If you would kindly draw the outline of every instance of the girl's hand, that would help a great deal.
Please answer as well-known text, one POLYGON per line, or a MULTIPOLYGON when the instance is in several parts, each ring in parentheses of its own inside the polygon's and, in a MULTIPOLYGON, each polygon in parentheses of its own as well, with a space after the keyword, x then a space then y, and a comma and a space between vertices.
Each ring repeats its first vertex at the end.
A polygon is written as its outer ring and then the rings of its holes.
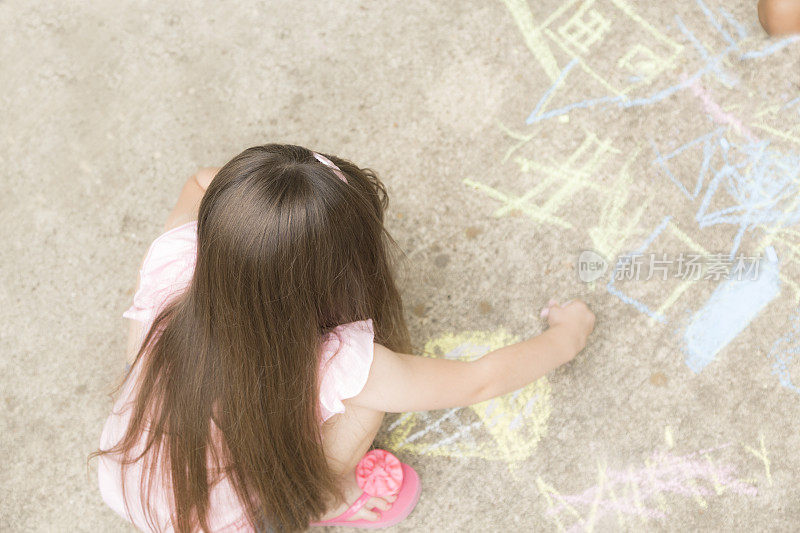
POLYGON ((588 337, 594 329, 595 321, 595 315, 582 300, 569 300, 563 304, 558 304, 557 300, 551 299, 543 310, 541 316, 547 318, 549 326, 552 328, 558 326, 569 332, 574 336, 579 351, 584 348, 588 337))

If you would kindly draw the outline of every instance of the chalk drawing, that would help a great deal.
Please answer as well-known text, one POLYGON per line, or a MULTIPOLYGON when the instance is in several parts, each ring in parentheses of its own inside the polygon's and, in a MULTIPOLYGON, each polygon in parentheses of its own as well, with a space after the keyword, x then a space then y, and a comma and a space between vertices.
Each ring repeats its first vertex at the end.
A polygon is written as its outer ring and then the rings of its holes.
MULTIPOLYGON (((378 438, 382 446, 397 451, 422 455, 461 457, 475 457, 493 461, 502 461, 510 465, 529 458, 547 431, 547 422, 551 413, 550 395, 551 388, 546 376, 514 392, 467 407, 425 412, 405 413, 398 416, 378 438)), ((427 356, 441 356, 452 359, 475 360, 490 351, 519 341, 520 339, 502 330, 487 332, 477 331, 446 335, 428 342, 422 353, 427 356)))
POLYGON ((744 126, 738 118, 723 111, 710 94, 702 85, 699 80, 694 80, 689 83, 686 75, 681 76, 682 81, 688 82, 693 94, 702 101, 704 109, 708 115, 712 117, 716 122, 733 126, 734 130, 745 137, 752 143, 758 143, 759 141, 746 126, 744 126))
POLYGON ((604 17, 596 9, 590 9, 596 0, 585 0, 577 9, 573 14, 565 23, 558 27, 557 32, 563 39, 564 44, 568 44, 583 54, 587 53, 592 45, 601 41, 611 25, 610 21, 604 17))
MULTIPOLYGON (((769 141, 760 140, 735 117, 723 112, 699 84, 694 83, 695 94, 699 96, 710 115, 718 122, 730 125, 748 140, 741 145, 725 136, 720 129, 689 142, 667 155, 661 155, 653 144, 657 156, 655 161, 686 196, 693 200, 697 197, 705 181, 709 180, 696 217, 700 228, 722 224, 739 225, 729 253, 734 257, 745 233, 760 229, 765 234, 755 251, 762 252, 774 241, 784 246, 785 263, 797 261, 797 247, 789 241, 795 240, 792 228, 800 220, 800 157, 794 153, 787 153, 771 147, 769 141), (702 141, 703 159, 694 190, 690 193, 684 184, 673 175, 667 162, 702 141), (719 209, 710 210, 709 205, 719 191, 735 202, 719 209), (719 161, 712 164, 712 158, 719 161)), ((800 300, 800 285, 791 277, 780 274, 781 278, 794 291, 795 301, 800 300)))
MULTIPOLYGON (((800 222, 800 155, 774 147, 764 133, 779 141, 800 144, 800 124, 789 128, 779 119, 789 110, 800 109, 800 98, 795 97, 749 119, 741 118, 717 102, 707 84, 714 81, 729 89, 739 86, 741 79, 730 67, 732 61, 757 61, 799 43, 800 38, 790 37, 766 45, 726 10, 695 0, 699 17, 674 16, 675 39, 646 21, 625 0, 571 0, 564 2, 537 25, 527 2, 505 2, 535 56, 545 68, 551 83, 537 101, 525 122, 533 127, 553 118, 569 124, 569 113, 578 110, 601 111, 610 107, 626 108, 655 105, 682 91, 694 100, 715 125, 714 129, 663 153, 651 139, 655 164, 695 208, 696 229, 666 212, 635 251, 620 255, 632 238, 639 238, 652 197, 647 195, 637 206, 630 199, 633 180, 628 169, 640 152, 640 147, 614 146, 609 155, 624 154, 626 160, 612 186, 598 190, 589 175, 600 172, 601 166, 555 163, 520 156, 517 151, 537 138, 534 132, 505 132, 516 141, 503 160, 513 157, 522 174, 532 173, 540 180, 518 196, 468 178, 463 182, 502 204, 492 213, 497 217, 519 212, 538 222, 566 229, 579 229, 563 209, 568 197, 582 193, 580 208, 585 211, 597 199, 599 214, 597 225, 586 229, 595 249, 610 260, 618 259, 606 287, 609 293, 646 315, 651 323, 666 323, 675 307, 698 280, 685 279, 656 301, 628 294, 613 281, 617 272, 658 238, 673 237, 699 255, 709 257, 702 230, 732 230, 728 255, 732 260, 746 243, 751 255, 768 253, 781 257, 781 265, 768 261, 759 280, 723 280, 706 303, 694 311, 681 339, 688 367, 698 373, 754 319, 757 313, 777 297, 782 286, 789 288, 800 303, 800 284, 795 273, 800 269, 800 233, 793 228, 800 222), (578 86, 592 87, 591 98, 575 101, 563 101, 578 86), (623 51, 609 63, 608 49, 623 51), (687 160, 699 162, 686 176, 687 160), (747 299, 750 306, 737 305, 747 299)), ((588 152, 586 141, 598 138, 588 132, 578 152, 588 152)), ((612 147, 610 138, 597 145, 612 147)))
POLYGON ((800 299, 800 288, 793 276, 782 273, 790 263, 797 265, 800 251, 795 243, 799 235, 791 228, 800 221, 800 159, 797 154, 784 152, 770 147, 769 141, 760 140, 734 116, 724 112, 697 82, 692 85, 694 94, 702 101, 705 109, 716 122, 726 124, 747 140, 739 144, 730 139, 719 129, 695 139, 666 155, 661 155, 655 146, 656 157, 655 161, 689 199, 695 200, 706 185, 695 217, 701 229, 721 224, 738 226, 736 235, 732 238, 729 255, 732 259, 740 247, 744 235, 759 230, 764 234, 755 250, 769 257, 758 280, 727 280, 718 287, 703 307, 695 313, 683 337, 683 348, 687 355, 686 363, 693 372, 699 372, 754 319, 757 314, 779 294, 782 281, 794 291, 795 303, 800 299), (692 192, 669 170, 668 162, 691 146, 703 144, 703 160, 692 192), (728 203, 713 209, 709 206, 721 192, 728 203), (779 270, 776 251, 772 244, 780 245, 784 251, 782 265, 779 270))
POLYGON ((748 326, 761 310, 779 294, 780 288, 778 260, 774 250, 771 246, 767 251, 766 261, 761 261, 758 278, 754 280, 746 279, 729 279, 722 282, 701 309, 693 316, 684 336, 686 357, 685 362, 693 372, 698 373, 713 360, 717 353, 727 345, 748 326))
POLYGON ((653 163, 658 165, 668 177, 688 199, 694 200, 698 197, 709 171, 709 165, 715 149, 714 144, 724 132, 724 128, 719 128, 710 133, 703 135, 684 144, 666 154, 661 154, 655 143, 651 139, 650 143, 656 155, 653 163), (703 155, 703 159, 696 178, 695 183, 690 192, 684 183, 674 175, 670 168, 669 161, 680 156, 691 149, 702 145, 703 155))
POLYGON ((646 85, 659 73, 671 67, 674 59, 681 51, 683 46, 670 39, 636 14, 634 10, 623 0, 568 2, 542 23, 542 32, 550 38, 556 46, 572 59, 578 61, 582 71, 623 101, 627 100, 627 92, 640 85, 646 85), (609 50, 622 48, 624 52, 619 58, 609 57, 609 50), (631 24, 622 26, 626 20, 631 24), (608 46, 611 40, 615 46, 608 46))
POLYGON ((760 50, 746 52, 739 56, 743 59, 763 58, 772 55, 781 50, 794 43, 800 42, 800 36, 794 34, 793 36, 787 37, 760 50))
POLYGON ((543 179, 520 196, 513 196, 476 180, 465 178, 463 183, 502 203, 493 213, 493 217, 500 217, 519 212, 538 222, 548 223, 564 228, 572 228, 572 223, 560 214, 560 210, 583 190, 602 191, 602 186, 596 182, 596 176, 601 166, 609 160, 610 155, 620 153, 608 139, 601 139, 593 133, 584 129, 584 139, 571 155, 561 162, 546 162, 520 157, 514 159, 523 173, 534 172, 538 175, 543 175, 543 179), (549 195, 542 201, 540 197, 545 196, 549 191, 549 195))
POLYGON ((648 195, 644 201, 638 203, 638 207, 629 209, 629 199, 633 178, 629 168, 632 163, 638 156, 641 150, 638 148, 629 154, 620 170, 612 186, 605 190, 606 199, 601 209, 597 225, 588 230, 596 251, 604 256, 606 260, 612 260, 620 253, 625 242, 636 233, 642 217, 652 201, 652 195, 648 195))
POLYGON ((570 58, 566 67, 556 76, 550 75, 553 85, 528 119, 529 125, 541 116, 541 112, 558 87, 564 85, 564 80, 575 65, 612 96, 587 101, 576 107, 589 107, 600 103, 613 102, 625 103, 629 101, 628 92, 637 87, 649 84, 656 76, 672 67, 683 46, 667 37, 636 14, 628 4, 621 0, 602 1, 587 0, 565 2, 539 26, 539 31, 549 37, 557 48, 570 58), (609 57, 608 50, 621 48, 625 50, 619 58, 609 57), (614 39, 614 47, 603 46, 608 39, 614 39), (633 22, 633 26, 623 26, 625 20, 633 22))
POLYGON ((635 256, 644 254, 660 236, 665 231, 685 245, 688 249, 702 256, 709 255, 708 251, 692 239, 675 224, 671 216, 666 216, 636 250, 620 256, 606 286, 609 293, 617 297, 625 303, 632 306, 649 317, 651 325, 656 322, 667 323, 667 312, 686 291, 690 287, 699 280, 691 279, 682 280, 678 286, 670 292, 657 308, 624 293, 615 283, 616 275, 635 256))
MULTIPOLYGON (((726 86, 730 88, 738 84, 738 78, 724 69, 723 63, 726 58, 727 54, 737 49, 736 43, 732 42, 720 53, 712 55, 707 46, 703 45, 695 35, 686 25, 680 16, 675 15, 675 20, 679 29, 696 50, 704 63, 703 71, 714 74, 717 79, 726 86)), ((715 22, 712 21, 712 27, 715 22)))
MULTIPOLYGON (((723 224, 739 226, 729 253, 732 258, 737 251, 745 233, 757 228, 770 233, 800 220, 800 207, 796 197, 800 190, 798 179, 800 175, 800 157, 796 154, 783 152, 770 148, 768 141, 737 144, 722 136, 715 147, 722 159, 710 180, 697 212, 696 219, 700 228, 723 224), (733 202, 715 211, 708 208, 717 193, 723 193, 733 202)), ((761 248, 769 244, 766 240, 761 248)))
MULTIPOLYGON (((758 277, 754 280, 733 278, 722 281, 703 307, 695 313, 683 337, 683 349, 687 355, 685 363, 695 372, 699 372, 712 361, 716 354, 744 330, 760 311, 779 294, 780 288, 778 261, 774 248, 768 247, 766 261, 762 260, 758 277)), ((616 273, 634 256, 643 254, 664 231, 668 230, 682 242, 701 255, 708 256, 708 251, 691 239, 674 224, 670 217, 665 217, 639 248, 619 258, 606 286, 608 292, 649 317, 653 321, 664 323, 667 319, 666 313, 696 280, 685 280, 667 296, 658 309, 626 294, 615 284, 616 273)))
MULTIPOLYGON (((699 228, 727 225, 738 227, 736 234, 731 240, 730 257, 735 257, 745 235, 758 231, 763 234, 754 251, 762 254, 772 243, 780 247, 784 265, 800 265, 797 233, 793 228, 800 220, 800 156, 792 152, 785 152, 772 147, 770 141, 758 139, 732 115, 717 116, 719 121, 738 126, 743 136, 753 138, 740 144, 727 137, 722 127, 688 142, 667 154, 662 154, 651 140, 656 157, 653 161, 689 200, 695 200, 703 193, 695 216, 699 228), (691 153, 690 148, 702 146, 703 158, 691 192, 681 179, 671 171, 670 162, 691 153), (712 202, 722 204, 712 209, 712 202)), ((780 272, 779 277, 794 292, 795 302, 800 301, 800 286, 793 277, 780 272)), ((720 111, 718 105, 714 112, 720 111)))
MULTIPOLYGON (((793 36, 758 50, 746 50, 751 43, 760 44, 761 40, 747 35, 745 27, 721 7, 715 12, 701 0, 695 0, 705 21, 725 45, 715 52, 700 40, 679 15, 674 16, 676 27, 699 57, 701 66, 678 83, 658 89, 646 96, 634 97, 627 93, 653 85, 657 76, 666 79, 677 68, 679 56, 684 53, 684 46, 655 28, 641 17, 623 0, 573 0, 564 3, 535 29, 526 1, 505 2, 516 21, 524 15, 529 23, 525 39, 532 31, 537 37, 537 47, 529 47, 537 60, 547 59, 547 73, 552 83, 526 120, 527 125, 557 117, 561 117, 577 109, 603 108, 612 105, 622 108, 646 106, 660 102, 680 91, 690 88, 705 75, 710 75, 728 88, 739 85, 739 78, 724 67, 732 57, 742 61, 761 59, 799 42, 800 38, 793 36), (606 93, 548 110, 548 104, 556 99, 556 94, 579 85, 586 85, 585 80, 567 80, 576 74, 577 66, 606 93), (551 48, 540 39, 543 33, 569 58, 564 68, 558 68, 551 48), (608 57, 608 50, 619 48, 622 38, 628 47, 624 53, 610 64, 602 64, 608 57), (615 40, 615 47, 600 46, 612 36, 615 40), (734 31, 735 35, 725 29, 726 25, 734 31), (634 24, 624 25, 626 19, 634 24)), ((800 143, 800 139, 777 130, 771 133, 800 143)), ((760 123, 754 127, 769 128, 760 123)))
POLYGON ((541 29, 536 26, 532 13, 531 13, 526 0, 504 0, 507 8, 513 17, 525 40, 527 46, 539 62, 546 74, 550 77, 551 81, 555 81, 559 76, 559 70, 557 62, 550 49, 541 34, 541 29))
POLYGON ((756 449, 748 445, 743 444, 744 449, 750 453, 760 461, 762 462, 764 469, 766 478, 769 486, 773 486, 773 481, 771 471, 771 462, 769 458, 765 443, 765 438, 762 432, 759 435, 759 448, 756 449))
POLYGON ((547 506, 546 514, 561 531, 593 531, 601 526, 604 531, 611 527, 628 530, 642 526, 653 520, 666 521, 674 504, 684 506, 681 500, 689 500, 702 509, 708 508, 713 498, 726 494, 752 497, 758 495, 758 478, 741 479, 738 466, 730 461, 731 456, 744 451, 759 460, 763 467, 767 486, 772 486, 771 466, 763 435, 759 435, 758 449, 743 443, 740 449, 731 443, 679 455, 671 451, 674 446, 672 431, 668 426, 665 430, 666 450, 656 450, 639 465, 631 464, 618 468, 610 468, 605 460, 597 460, 596 484, 581 491, 570 494, 562 494, 551 484, 538 475, 536 485, 547 506))
POLYGON ((791 320, 791 329, 789 333, 778 339, 773 344, 768 355, 772 362, 772 370, 774 374, 778 376, 780 384, 788 389, 800 394, 800 351, 800 311, 796 311, 791 320))

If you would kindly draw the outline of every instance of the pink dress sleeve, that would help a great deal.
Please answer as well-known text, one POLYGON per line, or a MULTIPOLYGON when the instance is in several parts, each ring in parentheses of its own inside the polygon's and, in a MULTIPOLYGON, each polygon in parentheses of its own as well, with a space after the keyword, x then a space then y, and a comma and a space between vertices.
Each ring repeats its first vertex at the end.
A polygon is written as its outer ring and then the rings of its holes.
POLYGON ((192 221, 167 231, 155 239, 151 245, 139 271, 139 288, 135 294, 132 306, 125 311, 122 316, 144 323, 143 336, 156 315, 161 311, 170 300, 172 295, 182 292, 191 282, 196 260, 197 234, 197 221, 192 221))
POLYGON ((320 405, 323 421, 338 413, 342 413, 346 410, 342 400, 356 396, 363 388, 366 383, 373 358, 374 344, 374 332, 372 319, 338 325, 323 342, 320 364, 320 405))

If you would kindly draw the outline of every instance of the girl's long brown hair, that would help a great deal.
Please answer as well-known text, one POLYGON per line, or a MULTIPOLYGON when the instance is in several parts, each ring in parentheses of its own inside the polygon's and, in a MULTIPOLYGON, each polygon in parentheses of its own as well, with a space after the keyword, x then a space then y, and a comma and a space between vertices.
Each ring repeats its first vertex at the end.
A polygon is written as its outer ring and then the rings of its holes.
POLYGON ((144 461, 141 489, 143 507, 153 513, 146 500, 153 483, 161 481, 171 488, 170 517, 176 531, 208 530, 210 485, 222 475, 228 476, 254 528, 266 523, 291 531, 305 528, 335 503, 342 502, 342 494, 323 454, 318 397, 319 350, 322 337, 338 324, 373 318, 375 341, 400 352, 411 348, 400 295, 393 279, 390 252, 399 248, 383 226, 383 214, 388 204, 386 189, 373 171, 325 153, 348 176, 346 184, 303 147, 271 144, 249 148, 232 159, 217 173, 199 205, 197 260, 191 284, 157 316, 145 336, 133 366, 141 365, 131 420, 121 441, 110 449, 96 451, 92 456, 114 454, 126 467, 139 460, 144 461), (138 453, 137 443, 145 434, 144 451, 138 453))

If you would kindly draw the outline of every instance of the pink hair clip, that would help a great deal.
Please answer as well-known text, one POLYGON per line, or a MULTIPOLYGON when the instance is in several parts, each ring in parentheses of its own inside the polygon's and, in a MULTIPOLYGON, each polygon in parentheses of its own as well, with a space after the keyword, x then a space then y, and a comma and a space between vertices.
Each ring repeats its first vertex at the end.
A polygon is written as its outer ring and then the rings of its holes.
POLYGON ((348 183, 346 178, 344 174, 332 161, 318 153, 312 152, 315 158, 322 163, 327 166, 331 168, 334 172, 343 182, 348 183))

